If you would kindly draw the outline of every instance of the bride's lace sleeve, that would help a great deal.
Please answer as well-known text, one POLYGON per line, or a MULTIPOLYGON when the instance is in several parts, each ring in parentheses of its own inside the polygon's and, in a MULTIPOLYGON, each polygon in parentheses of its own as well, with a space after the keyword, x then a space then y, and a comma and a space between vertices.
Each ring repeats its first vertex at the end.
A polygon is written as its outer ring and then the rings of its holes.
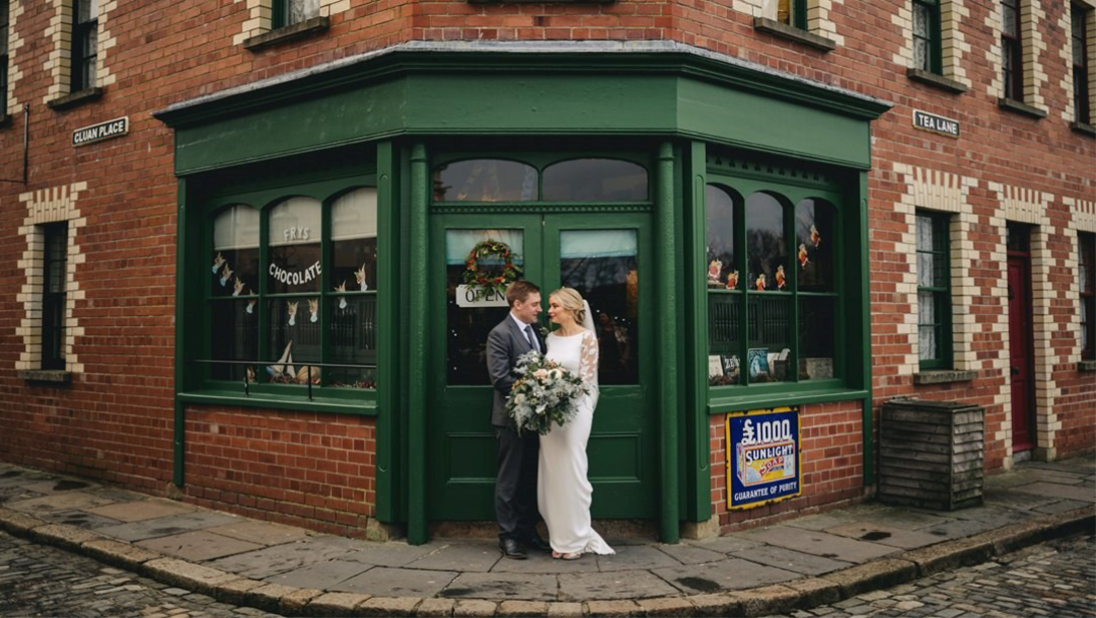
POLYGON ((580 368, 580 376, 584 382, 597 386, 598 381, 598 373, 599 353, 598 342, 596 337, 592 331, 587 330, 583 335, 581 345, 580 368))

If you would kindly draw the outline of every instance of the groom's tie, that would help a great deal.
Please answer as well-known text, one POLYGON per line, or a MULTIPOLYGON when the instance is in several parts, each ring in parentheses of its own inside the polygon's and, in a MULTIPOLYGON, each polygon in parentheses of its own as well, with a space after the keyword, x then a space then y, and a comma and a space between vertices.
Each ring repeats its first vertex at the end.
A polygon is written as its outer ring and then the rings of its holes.
POLYGON ((539 352, 539 346, 536 341, 531 325, 527 325, 525 329, 525 333, 529 342, 533 349, 539 352))

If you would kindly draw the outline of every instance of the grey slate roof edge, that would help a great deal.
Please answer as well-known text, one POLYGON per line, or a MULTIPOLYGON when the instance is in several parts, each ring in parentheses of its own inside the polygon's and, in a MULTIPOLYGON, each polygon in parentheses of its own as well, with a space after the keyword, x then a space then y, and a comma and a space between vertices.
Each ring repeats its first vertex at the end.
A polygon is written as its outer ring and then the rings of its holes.
POLYGON ((761 73, 817 88, 885 107, 893 107, 893 103, 845 88, 817 81, 716 52, 673 41, 449 41, 445 42, 423 41, 412 41, 336 60, 254 82, 233 87, 172 104, 152 115, 168 114, 207 104, 238 95, 256 91, 365 62, 396 53, 407 52, 480 52, 524 54, 584 53, 667 53, 686 54, 761 73))

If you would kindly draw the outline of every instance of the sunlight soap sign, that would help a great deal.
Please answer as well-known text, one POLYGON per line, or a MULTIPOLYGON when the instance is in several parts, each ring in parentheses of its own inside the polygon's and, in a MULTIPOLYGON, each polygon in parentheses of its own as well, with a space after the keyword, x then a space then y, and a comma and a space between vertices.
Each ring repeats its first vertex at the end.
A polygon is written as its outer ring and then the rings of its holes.
POLYGON ((728 509, 746 509, 801 495, 799 407, 784 407, 770 409, 728 414, 726 420, 727 448, 727 481, 728 509))

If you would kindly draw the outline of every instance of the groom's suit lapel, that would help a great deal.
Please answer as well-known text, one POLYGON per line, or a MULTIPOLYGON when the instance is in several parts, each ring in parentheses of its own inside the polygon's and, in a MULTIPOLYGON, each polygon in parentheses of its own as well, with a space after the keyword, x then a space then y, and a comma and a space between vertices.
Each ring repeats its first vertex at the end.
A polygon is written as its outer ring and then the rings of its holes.
MULTIPOLYGON (((525 352, 533 349, 525 333, 515 320, 511 314, 506 318, 510 325, 512 333, 518 338, 520 347, 522 351, 519 356, 525 352)), ((533 333, 534 339, 536 339, 540 347, 538 351, 544 352, 544 345, 534 327, 533 333)))

